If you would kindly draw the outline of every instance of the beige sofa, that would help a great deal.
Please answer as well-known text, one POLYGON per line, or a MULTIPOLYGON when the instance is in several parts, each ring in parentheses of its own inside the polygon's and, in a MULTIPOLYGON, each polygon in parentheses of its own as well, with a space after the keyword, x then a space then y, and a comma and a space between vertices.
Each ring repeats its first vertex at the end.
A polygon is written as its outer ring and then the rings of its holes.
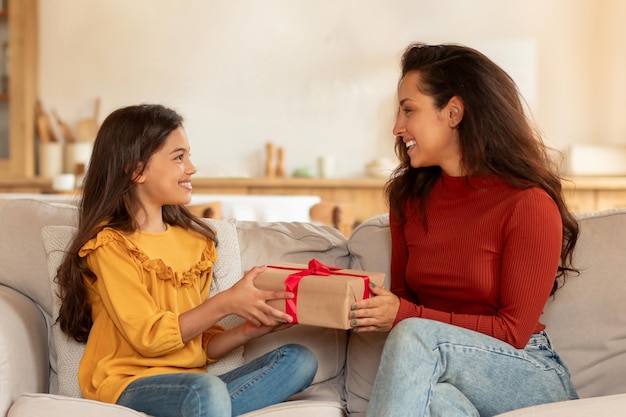
MULTIPOLYGON (((30 200, 15 200, 0 204, 0 416, 22 417, 47 416, 133 416, 144 415, 122 407, 81 399, 71 388, 79 347, 64 339, 53 324, 56 301, 50 286, 48 267, 60 253, 54 246, 63 246, 76 220, 76 210, 73 206, 30 200)), ((581 235, 575 255, 576 264, 583 269, 580 277, 572 278, 547 306, 543 319, 557 349, 569 366, 582 400, 545 405, 511 412, 505 416, 624 416, 626 411, 626 308, 623 300, 626 295, 626 209, 581 215, 581 235)), ((379 215, 360 225, 348 239, 333 228, 303 223, 269 223, 222 221, 215 222, 224 241, 221 266, 216 266, 216 280, 228 285, 227 279, 254 265, 287 262, 305 263, 313 257, 329 265, 385 272, 388 276, 390 248, 387 215, 379 215)), ((287 402, 251 413, 245 416, 359 416, 364 415, 385 334, 363 334, 297 325, 285 331, 271 334, 250 343, 223 362, 234 366, 289 340, 309 346, 318 357, 320 365, 313 385, 287 402)))

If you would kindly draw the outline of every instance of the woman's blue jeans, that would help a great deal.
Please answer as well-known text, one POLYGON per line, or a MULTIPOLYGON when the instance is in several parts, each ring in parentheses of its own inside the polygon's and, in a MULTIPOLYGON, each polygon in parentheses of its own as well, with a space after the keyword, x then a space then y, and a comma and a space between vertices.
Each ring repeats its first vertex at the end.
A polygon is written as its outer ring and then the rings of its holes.
POLYGON ((226 417, 235 416, 280 402, 309 386, 313 379, 317 370, 317 359, 311 351, 301 345, 292 344, 281 347, 219 377, 204 373, 179 373, 160 375, 142 378, 128 385, 116 403, 156 417, 226 417))
POLYGON ((455 326, 424 319, 412 318, 401 321, 389 334, 384 347, 379 368, 374 383, 367 413, 367 417, 432 416, 457 417, 487 417, 515 409, 545 403, 578 398, 565 365, 553 350, 545 332, 534 334, 524 349, 517 349, 506 343, 486 335, 455 326))

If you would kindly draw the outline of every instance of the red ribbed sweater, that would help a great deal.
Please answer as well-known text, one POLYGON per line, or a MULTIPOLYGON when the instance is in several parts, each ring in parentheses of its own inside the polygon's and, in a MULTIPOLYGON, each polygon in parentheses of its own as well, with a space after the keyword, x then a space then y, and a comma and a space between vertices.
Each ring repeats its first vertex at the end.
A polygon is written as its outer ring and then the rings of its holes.
POLYGON ((484 333, 504 341, 518 348, 523 348, 532 334, 545 328, 539 319, 549 295, 557 272, 562 244, 562 222, 557 206, 545 191, 537 187, 522 190, 512 187, 502 180, 492 177, 469 177, 474 188, 467 184, 468 177, 450 177, 443 174, 427 198, 426 210, 427 226, 407 213, 407 222, 401 225, 394 216, 390 215, 392 240, 391 291, 402 299, 395 324, 405 318, 418 317, 436 320, 484 333))

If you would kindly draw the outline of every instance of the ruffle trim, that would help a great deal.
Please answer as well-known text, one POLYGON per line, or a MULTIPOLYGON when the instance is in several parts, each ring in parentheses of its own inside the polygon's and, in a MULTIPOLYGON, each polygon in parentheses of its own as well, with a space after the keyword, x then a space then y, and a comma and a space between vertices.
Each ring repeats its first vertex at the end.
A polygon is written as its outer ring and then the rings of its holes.
POLYGON ((164 280, 170 280, 175 287, 188 286, 194 285, 200 277, 202 273, 213 267, 217 255, 215 246, 207 244, 202 254, 200 261, 187 271, 181 272, 176 272, 170 267, 164 263, 162 259, 151 259, 145 253, 126 238, 118 231, 108 227, 101 230, 95 238, 87 242, 79 251, 79 256, 84 257, 99 248, 112 243, 116 243, 121 245, 128 251, 129 255, 135 258, 142 266, 145 271, 155 274, 157 278, 164 280))

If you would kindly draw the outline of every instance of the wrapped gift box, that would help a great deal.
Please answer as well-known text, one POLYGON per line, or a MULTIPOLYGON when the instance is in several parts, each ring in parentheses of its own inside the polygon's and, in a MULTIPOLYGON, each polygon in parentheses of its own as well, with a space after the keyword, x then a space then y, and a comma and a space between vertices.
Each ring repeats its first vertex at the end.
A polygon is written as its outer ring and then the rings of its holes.
POLYGON ((286 312, 294 318, 294 323, 323 327, 341 329, 351 329, 349 316, 352 304, 357 301, 369 297, 369 281, 381 287, 384 283, 385 274, 381 272, 375 272, 329 267, 312 258, 308 265, 300 264, 289 264, 271 265, 254 280, 256 288, 267 290, 292 291, 295 295, 295 299, 273 300, 267 303, 276 308, 286 312))

